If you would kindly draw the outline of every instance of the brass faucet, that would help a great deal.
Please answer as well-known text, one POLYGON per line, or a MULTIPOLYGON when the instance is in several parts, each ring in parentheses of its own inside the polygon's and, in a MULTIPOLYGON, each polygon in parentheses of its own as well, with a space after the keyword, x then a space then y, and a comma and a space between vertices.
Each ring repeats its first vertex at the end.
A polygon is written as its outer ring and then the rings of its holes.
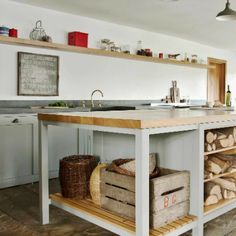
POLYGON ((93 95, 97 92, 99 92, 103 98, 103 96, 104 96, 102 91, 98 89, 97 89, 93 91, 91 95, 91 107, 95 107, 93 100, 93 95))

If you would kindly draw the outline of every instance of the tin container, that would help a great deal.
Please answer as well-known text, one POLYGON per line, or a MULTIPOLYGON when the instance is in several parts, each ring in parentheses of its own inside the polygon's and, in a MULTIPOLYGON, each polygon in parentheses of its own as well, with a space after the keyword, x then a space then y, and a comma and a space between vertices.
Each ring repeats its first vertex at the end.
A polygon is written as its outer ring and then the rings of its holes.
POLYGON ((4 36, 8 36, 9 34, 9 28, 5 26, 0 26, 0 35, 4 36))
POLYGON ((17 29, 12 28, 12 29, 9 30, 9 35, 10 37, 14 37, 17 38, 18 37, 18 33, 17 29))
POLYGON ((68 33, 68 44, 71 45, 75 46, 86 47, 87 49, 88 45, 88 33, 78 32, 72 32, 68 33))

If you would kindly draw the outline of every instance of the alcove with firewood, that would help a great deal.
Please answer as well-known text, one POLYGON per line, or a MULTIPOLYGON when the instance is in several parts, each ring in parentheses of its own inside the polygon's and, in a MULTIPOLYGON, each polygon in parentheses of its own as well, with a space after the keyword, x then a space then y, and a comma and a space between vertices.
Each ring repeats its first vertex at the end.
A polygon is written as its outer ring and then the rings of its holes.
POLYGON ((213 129, 209 130, 205 130, 204 149, 205 150, 204 155, 204 212, 206 213, 215 209, 230 202, 231 201, 236 200, 236 155, 234 152, 236 149, 236 127, 229 127, 227 128, 213 129))

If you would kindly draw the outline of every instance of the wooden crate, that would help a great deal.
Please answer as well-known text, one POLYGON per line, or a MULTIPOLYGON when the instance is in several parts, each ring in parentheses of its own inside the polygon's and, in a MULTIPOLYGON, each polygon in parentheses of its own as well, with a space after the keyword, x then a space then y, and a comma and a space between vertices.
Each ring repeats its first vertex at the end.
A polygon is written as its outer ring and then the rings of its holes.
MULTIPOLYGON (((155 229, 173 221, 188 214, 189 210, 189 189, 190 179, 188 171, 178 171, 161 168, 160 177, 155 178, 150 180, 150 221, 151 227, 155 229)), ((134 219, 135 217, 135 178, 117 173, 106 171, 105 168, 101 170, 101 203, 103 208, 115 212, 122 216, 134 219)))

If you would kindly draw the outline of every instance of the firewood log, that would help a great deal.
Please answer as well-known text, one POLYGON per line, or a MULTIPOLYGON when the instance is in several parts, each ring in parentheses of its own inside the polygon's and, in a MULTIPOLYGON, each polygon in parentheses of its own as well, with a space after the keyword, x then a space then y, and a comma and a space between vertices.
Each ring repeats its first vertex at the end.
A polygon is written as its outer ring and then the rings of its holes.
POLYGON ((229 144, 228 143, 229 147, 234 146, 235 141, 233 135, 231 134, 228 136, 229 144))
POLYGON ((220 158, 217 158, 217 156, 211 156, 210 159, 212 161, 216 164, 220 166, 221 170, 221 173, 225 173, 228 168, 230 167, 229 162, 221 160, 220 158))
POLYGON ((226 128, 215 131, 218 135, 217 139, 224 139, 228 138, 229 140, 229 146, 233 146, 236 141, 236 128, 234 127, 229 127, 231 128, 226 128))
POLYGON ((226 135, 228 138, 229 135, 233 135, 234 131, 234 128, 232 127, 226 127, 228 128, 223 128, 216 130, 219 132, 226 135))
POLYGON ((236 184, 236 179, 232 177, 224 177, 222 178, 228 181, 232 182, 236 184))
POLYGON ((218 158, 224 161, 226 161, 229 166, 229 168, 225 171, 231 173, 235 173, 236 171, 236 157, 230 156, 231 155, 217 154, 213 154, 218 158))
POLYGON ((204 179, 209 179, 213 178, 213 174, 211 172, 204 170, 204 179))
POLYGON ((207 206, 218 203, 219 200, 218 199, 216 195, 209 195, 211 196, 207 196, 205 199, 204 205, 207 206))
POLYGON ((218 157, 216 158, 220 158, 222 160, 226 161, 235 160, 235 164, 236 162, 236 156, 234 156, 230 154, 217 153, 213 155, 218 157))
POLYGON ((218 178, 211 181, 213 182, 220 185, 222 188, 232 191, 236 191, 236 183, 223 178, 218 178))
POLYGON ((208 156, 206 154, 204 157, 204 161, 208 160, 208 156))
POLYGON ((217 134, 217 140, 226 139, 227 137, 227 135, 219 131, 215 131, 215 134, 217 134))
POLYGON ((231 156, 231 155, 216 153, 218 154, 215 154, 213 155, 220 159, 224 161, 227 161, 231 168, 236 168, 236 156, 231 156))
POLYGON ((214 133, 210 131, 207 131, 205 137, 206 142, 209 144, 214 143, 212 142, 216 139, 214 139, 215 137, 214 133))
POLYGON ((213 155, 220 159, 224 161, 227 161, 231 169, 234 168, 236 168, 236 156, 229 155, 220 153, 215 154, 213 155))
POLYGON ((205 170, 213 173, 214 174, 220 174, 222 172, 222 168, 217 164, 214 162, 210 160, 206 160, 208 161, 205 161, 205 170))
POLYGON ((212 145, 211 144, 205 143, 205 151, 207 152, 211 152, 212 150, 212 145))
POLYGON ((214 142, 217 138, 217 135, 218 134, 214 133, 214 142))
POLYGON ((206 197, 212 195, 216 195, 218 199, 219 200, 223 199, 222 198, 221 188, 220 185, 218 185, 212 182, 208 182, 204 184, 204 194, 206 197))
POLYGON ((234 127, 233 130, 233 135, 235 143, 236 143, 236 127, 234 127))
POLYGON ((215 151, 216 149, 217 148, 215 143, 213 143, 212 146, 212 150, 215 151))
POLYGON ((231 166, 231 168, 230 166, 227 170, 227 172, 231 173, 235 173, 236 171, 236 167, 231 166))
POLYGON ((223 198, 226 199, 231 199, 236 197, 236 193, 232 191, 226 189, 222 189, 223 191, 223 198))
POLYGON ((220 139, 216 138, 218 139, 215 141, 215 144, 217 149, 229 147, 229 145, 230 143, 228 138, 220 139))

